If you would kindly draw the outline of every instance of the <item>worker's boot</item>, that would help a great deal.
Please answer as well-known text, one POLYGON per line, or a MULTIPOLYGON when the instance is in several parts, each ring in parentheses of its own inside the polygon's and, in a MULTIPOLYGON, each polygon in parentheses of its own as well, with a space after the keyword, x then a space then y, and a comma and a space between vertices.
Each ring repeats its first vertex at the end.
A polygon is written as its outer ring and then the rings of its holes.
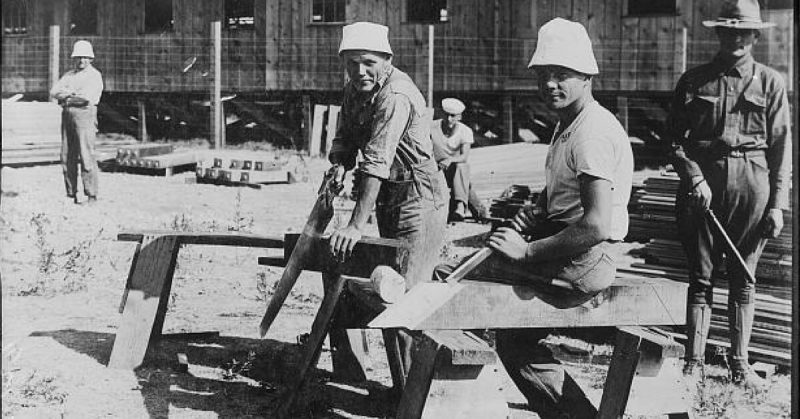
POLYGON ((729 323, 731 346, 731 352, 730 367, 731 379, 735 384, 754 389, 763 389, 767 385, 766 381, 757 374, 750 365, 748 359, 748 348, 752 330, 754 318, 754 304, 751 303, 747 304, 736 302, 729 302, 729 323))
POLYGON ((710 328, 711 313, 712 309, 708 304, 689 304, 687 312, 687 339, 685 361, 683 371, 684 375, 692 378, 695 384, 703 381, 705 377, 705 352, 708 333, 710 328))

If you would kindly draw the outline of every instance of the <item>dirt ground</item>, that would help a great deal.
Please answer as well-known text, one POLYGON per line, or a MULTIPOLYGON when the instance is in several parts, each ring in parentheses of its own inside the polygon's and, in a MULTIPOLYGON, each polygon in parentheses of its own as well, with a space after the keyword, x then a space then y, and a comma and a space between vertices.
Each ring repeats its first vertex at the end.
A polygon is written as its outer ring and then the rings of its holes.
MULTIPOLYGON (((189 245, 180 251, 164 333, 220 332, 164 339, 151 354, 146 365, 133 372, 106 368, 120 318, 118 309, 135 244, 116 240, 118 232, 141 230, 232 231, 278 236, 301 229, 312 206, 325 161, 308 161, 309 182, 272 185, 256 189, 185 183, 194 173, 165 177, 102 172, 99 203, 79 206, 65 197, 59 165, 3 170, 0 210, 0 273, 2 277, 2 404, 4 417, 133 418, 269 417, 298 355, 297 336, 310 330, 312 319, 323 293, 319 273, 304 273, 265 340, 258 337, 258 325, 273 286, 280 277, 281 269, 261 266, 255 262, 264 250, 189 245), (175 356, 180 352, 187 354, 190 365, 187 373, 177 370, 175 356)), ((344 385, 331 380, 330 353, 324 348, 319 364, 296 405, 295 417, 390 418, 393 407, 382 398, 391 382, 379 333, 370 332, 369 382, 344 385)), ((720 385, 695 394, 696 417, 789 417, 790 380, 784 374, 772 377, 770 391, 753 395, 724 384, 724 371, 712 371, 720 385)), ((599 403, 610 348, 606 345, 586 345, 591 362, 571 361, 566 363, 593 401, 599 403)), ((448 227, 448 245, 443 249, 442 258, 456 258, 474 250, 453 240, 485 233, 488 225, 461 223, 448 227)), ((524 399, 501 371, 502 388, 514 418, 537 417, 525 409, 524 399)), ((331 226, 346 223, 349 212, 339 211, 331 226)))

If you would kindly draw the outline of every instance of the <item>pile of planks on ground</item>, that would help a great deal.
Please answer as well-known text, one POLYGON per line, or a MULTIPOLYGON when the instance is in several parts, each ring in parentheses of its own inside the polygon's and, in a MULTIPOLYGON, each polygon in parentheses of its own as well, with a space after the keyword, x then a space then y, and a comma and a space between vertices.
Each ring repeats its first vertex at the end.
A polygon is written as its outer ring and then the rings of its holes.
MULTIPOLYGON (((61 107, 52 102, 22 101, 18 95, 2 101, 2 166, 16 167, 59 163, 61 151, 61 107)), ((131 144, 132 140, 112 141, 105 139, 95 143, 95 158, 99 161, 113 159, 116 148, 121 144, 131 144)))
POLYGON ((186 151, 176 152, 173 145, 167 144, 144 143, 120 147, 117 150, 116 161, 118 168, 132 168, 162 170, 168 175, 172 174, 173 169, 177 167, 186 167, 196 165, 198 160, 198 154, 194 151, 186 151))
MULTIPOLYGON (((678 237, 675 216, 675 201, 679 180, 675 172, 665 172, 658 176, 646 179, 641 187, 633 193, 629 209, 630 219, 628 241, 646 241, 643 253, 645 263, 619 269, 631 275, 653 275, 685 282, 689 280, 686 258, 678 237)), ((754 327, 751 346, 751 355, 753 359, 780 365, 789 365, 791 349, 792 247, 792 211, 784 211, 784 229, 777 239, 769 240, 755 272, 757 280, 756 321, 754 327)), ((729 346, 727 314, 727 288, 724 271, 718 273, 714 293, 713 317, 710 338, 721 346, 729 346)))
POLYGON ((272 153, 252 151, 215 150, 207 152, 199 162, 196 168, 196 179, 198 183, 209 183, 232 186, 249 186, 257 188, 261 185, 275 183, 291 183, 307 180, 308 174, 304 162, 295 156, 278 156, 272 153))

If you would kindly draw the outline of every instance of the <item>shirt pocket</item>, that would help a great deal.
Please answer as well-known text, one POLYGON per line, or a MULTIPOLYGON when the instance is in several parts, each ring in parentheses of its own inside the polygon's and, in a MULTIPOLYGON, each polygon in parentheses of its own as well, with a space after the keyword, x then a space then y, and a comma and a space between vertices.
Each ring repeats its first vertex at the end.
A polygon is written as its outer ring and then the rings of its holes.
POLYGON ((746 92, 742 95, 741 102, 742 123, 741 132, 744 134, 766 136, 767 121, 766 112, 766 97, 761 92, 746 92))
POLYGON ((695 94, 687 98, 687 109, 692 128, 693 134, 705 137, 714 134, 719 113, 720 103, 720 97, 715 95, 705 94, 695 94))

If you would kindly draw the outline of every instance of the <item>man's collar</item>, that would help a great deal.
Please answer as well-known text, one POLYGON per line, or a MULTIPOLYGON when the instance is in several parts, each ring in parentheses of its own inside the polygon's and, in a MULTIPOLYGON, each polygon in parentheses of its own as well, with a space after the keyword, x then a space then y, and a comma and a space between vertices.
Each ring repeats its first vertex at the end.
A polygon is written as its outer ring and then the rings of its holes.
POLYGON ((719 55, 715 56, 714 62, 720 73, 727 74, 733 72, 743 78, 747 78, 752 74, 752 70, 754 59, 752 54, 748 54, 731 63, 730 61, 724 59, 719 55))

